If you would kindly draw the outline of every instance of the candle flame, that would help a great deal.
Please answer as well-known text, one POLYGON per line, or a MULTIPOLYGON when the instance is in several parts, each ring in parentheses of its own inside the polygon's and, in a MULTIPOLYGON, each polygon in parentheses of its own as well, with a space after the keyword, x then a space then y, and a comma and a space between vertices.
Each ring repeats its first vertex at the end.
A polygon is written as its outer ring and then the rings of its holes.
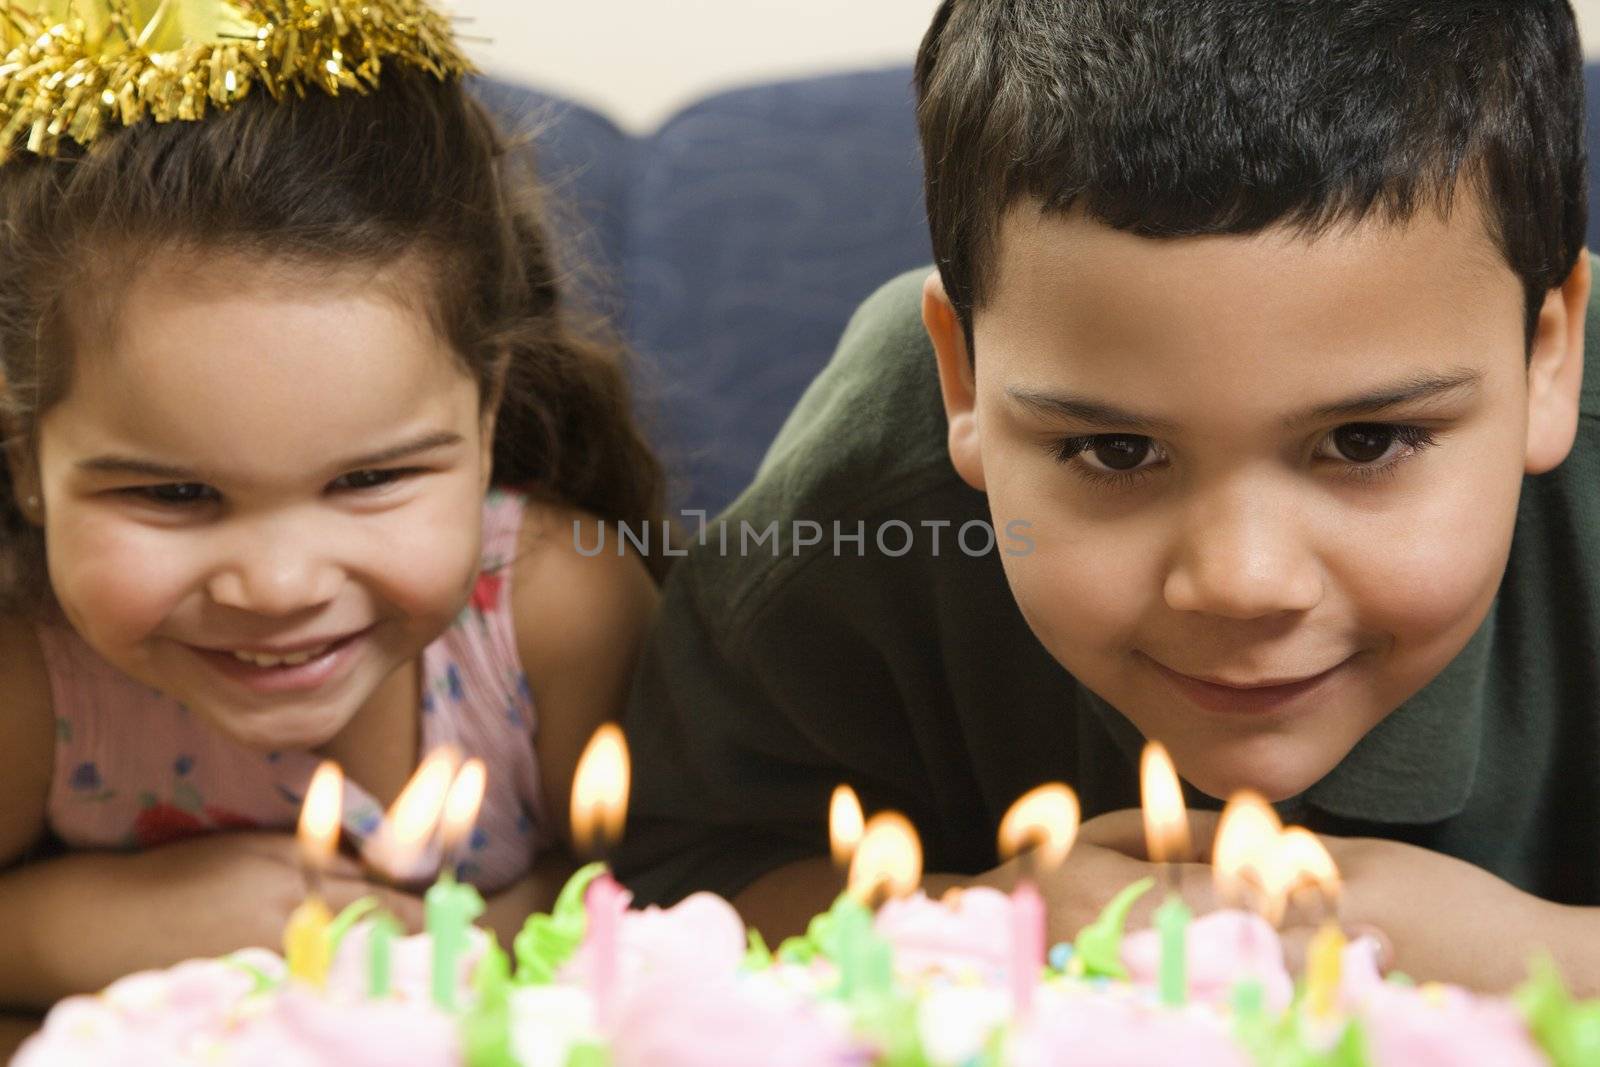
POLYGON ((474 758, 467 761, 457 773, 444 802, 441 829, 441 844, 447 855, 469 834, 476 821, 486 789, 486 768, 482 759, 474 758))
POLYGON ((1284 831, 1279 844, 1280 863, 1290 878, 1290 891, 1310 884, 1321 891, 1330 904, 1336 901, 1340 890, 1340 878, 1336 865, 1326 847, 1316 835, 1302 827, 1292 827, 1284 831))
POLYGON ((394 852, 393 861, 402 867, 415 862, 436 829, 451 785, 460 763, 460 754, 452 746, 443 746, 432 751, 422 760, 388 811, 384 826, 387 842, 394 852))
POLYGON ((1191 854, 1190 833, 1179 780, 1174 766, 1164 746, 1151 740, 1145 747, 1141 761, 1141 781, 1146 842, 1150 861, 1155 863, 1186 862, 1191 854))
POLYGON ((570 815, 573 841, 580 851, 588 852, 609 847, 621 839, 625 823, 630 784, 630 758, 625 739, 619 727, 608 723, 599 728, 588 743, 578 764, 573 786, 570 815))
POLYGON ((880 893, 890 897, 904 896, 915 890, 920 883, 922 870, 922 852, 919 838, 910 821, 898 812, 886 811, 876 814, 866 822, 861 840, 850 866, 848 881, 849 893, 871 906, 880 893))
POLYGON ((340 828, 342 809, 343 775, 337 763, 325 760, 316 769, 303 802, 298 828, 298 839, 302 855, 309 868, 319 871, 326 867, 337 845, 340 828))
POLYGON ((1219 895, 1224 901, 1244 897, 1249 886, 1265 892, 1283 826, 1276 812, 1261 795, 1249 790, 1241 790, 1230 797, 1219 822, 1213 856, 1214 876, 1219 895))
POLYGON ((1240 897, 1247 886, 1258 890, 1260 911, 1275 925, 1282 921, 1293 893, 1307 885, 1320 888, 1331 907, 1336 903, 1340 880, 1335 863, 1320 839, 1302 827, 1283 828, 1272 808, 1259 796, 1244 790, 1230 798, 1219 827, 1213 863, 1220 895, 1240 897))
POLYGON ((1035 849, 1036 861, 1042 869, 1053 869, 1063 861, 1074 843, 1080 822, 1080 806, 1075 793, 1063 783, 1047 783, 1027 792, 1014 803, 1002 819, 998 835, 998 846, 1001 857, 1009 859, 1031 848, 1035 849))
POLYGON ((850 786, 842 784, 835 788, 830 801, 829 823, 830 843, 834 864, 847 869, 864 833, 864 816, 858 797, 850 786))

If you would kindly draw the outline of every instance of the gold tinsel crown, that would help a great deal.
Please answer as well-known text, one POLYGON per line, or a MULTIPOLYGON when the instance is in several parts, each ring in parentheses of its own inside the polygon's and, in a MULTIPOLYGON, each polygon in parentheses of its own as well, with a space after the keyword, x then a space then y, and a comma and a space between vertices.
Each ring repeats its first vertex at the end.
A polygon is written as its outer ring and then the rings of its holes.
POLYGON ((9 159, 23 136, 29 153, 53 155, 63 137, 88 147, 109 124, 133 125, 148 116, 159 122, 200 120, 209 107, 228 108, 258 85, 277 99, 313 87, 335 95, 342 89, 365 91, 377 87, 381 62, 394 59, 444 78, 474 69, 453 41, 447 19, 422 0, 0 0, 0 165, 9 159))

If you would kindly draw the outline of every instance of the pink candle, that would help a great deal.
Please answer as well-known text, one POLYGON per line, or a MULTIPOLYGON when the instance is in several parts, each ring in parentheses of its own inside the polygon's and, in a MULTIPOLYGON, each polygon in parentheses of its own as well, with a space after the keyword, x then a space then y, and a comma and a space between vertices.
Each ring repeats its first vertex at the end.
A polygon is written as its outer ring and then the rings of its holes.
POLYGON ((1015 1014, 1019 1020, 1028 1017, 1045 954, 1045 912, 1044 903, 1035 883, 1029 878, 1020 878, 1012 894, 1012 943, 1011 980, 1015 1014))
POLYGON ((588 945, 591 953, 590 992, 595 1003, 597 1024, 602 1032, 609 1032, 614 1021, 618 965, 618 926, 620 913, 624 906, 621 900, 624 890, 607 871, 601 874, 590 886, 585 897, 588 945))

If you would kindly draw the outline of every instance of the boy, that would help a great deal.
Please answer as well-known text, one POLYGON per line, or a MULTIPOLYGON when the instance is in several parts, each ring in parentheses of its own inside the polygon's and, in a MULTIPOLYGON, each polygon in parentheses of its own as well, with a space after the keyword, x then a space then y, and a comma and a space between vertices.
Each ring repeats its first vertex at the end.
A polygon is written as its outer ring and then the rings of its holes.
MULTIPOLYGON (((1137 754, 1145 736, 1164 741, 1201 809, 1248 785, 1324 836, 1346 879, 1342 918, 1386 932, 1403 970, 1491 989, 1518 982, 1532 946, 1549 946, 1577 988, 1600 993, 1600 569, 1600 386, 1581 380, 1588 295, 1581 61, 1571 8, 1560 0, 1305 0, 945 0, 918 54, 919 117, 937 273, 892 283, 868 302, 770 452, 755 484, 672 575, 626 724, 638 762, 625 872, 644 901, 717 889, 769 932, 789 932, 838 891, 826 858, 826 796, 841 780, 857 787, 867 807, 906 810, 924 837, 930 886, 1012 880, 994 851, 998 819, 1022 791, 1049 779, 1073 785, 1089 818, 1071 856, 1046 882, 1054 936, 1068 936, 1147 866, 1137 836, 1137 754), (744 535, 776 520, 785 539, 778 552, 744 535)), ((1195 864, 1184 879, 1198 894, 1208 872, 1195 864)))

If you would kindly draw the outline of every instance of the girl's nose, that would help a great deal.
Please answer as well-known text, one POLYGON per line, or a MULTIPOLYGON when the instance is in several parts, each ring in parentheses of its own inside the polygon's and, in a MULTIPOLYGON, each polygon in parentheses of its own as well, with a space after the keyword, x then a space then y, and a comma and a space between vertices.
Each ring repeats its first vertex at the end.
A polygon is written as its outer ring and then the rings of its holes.
POLYGON ((1166 601, 1173 610, 1211 615, 1236 620, 1250 620, 1309 610, 1321 601, 1325 588, 1319 556, 1307 539, 1300 516, 1281 502, 1259 493, 1232 495, 1190 512, 1162 590, 1166 601))
POLYGON ((343 582, 342 569, 321 555, 300 550, 277 549, 241 557, 218 568, 207 581, 207 592, 215 603, 260 615, 285 616, 328 603, 336 596, 343 582))

